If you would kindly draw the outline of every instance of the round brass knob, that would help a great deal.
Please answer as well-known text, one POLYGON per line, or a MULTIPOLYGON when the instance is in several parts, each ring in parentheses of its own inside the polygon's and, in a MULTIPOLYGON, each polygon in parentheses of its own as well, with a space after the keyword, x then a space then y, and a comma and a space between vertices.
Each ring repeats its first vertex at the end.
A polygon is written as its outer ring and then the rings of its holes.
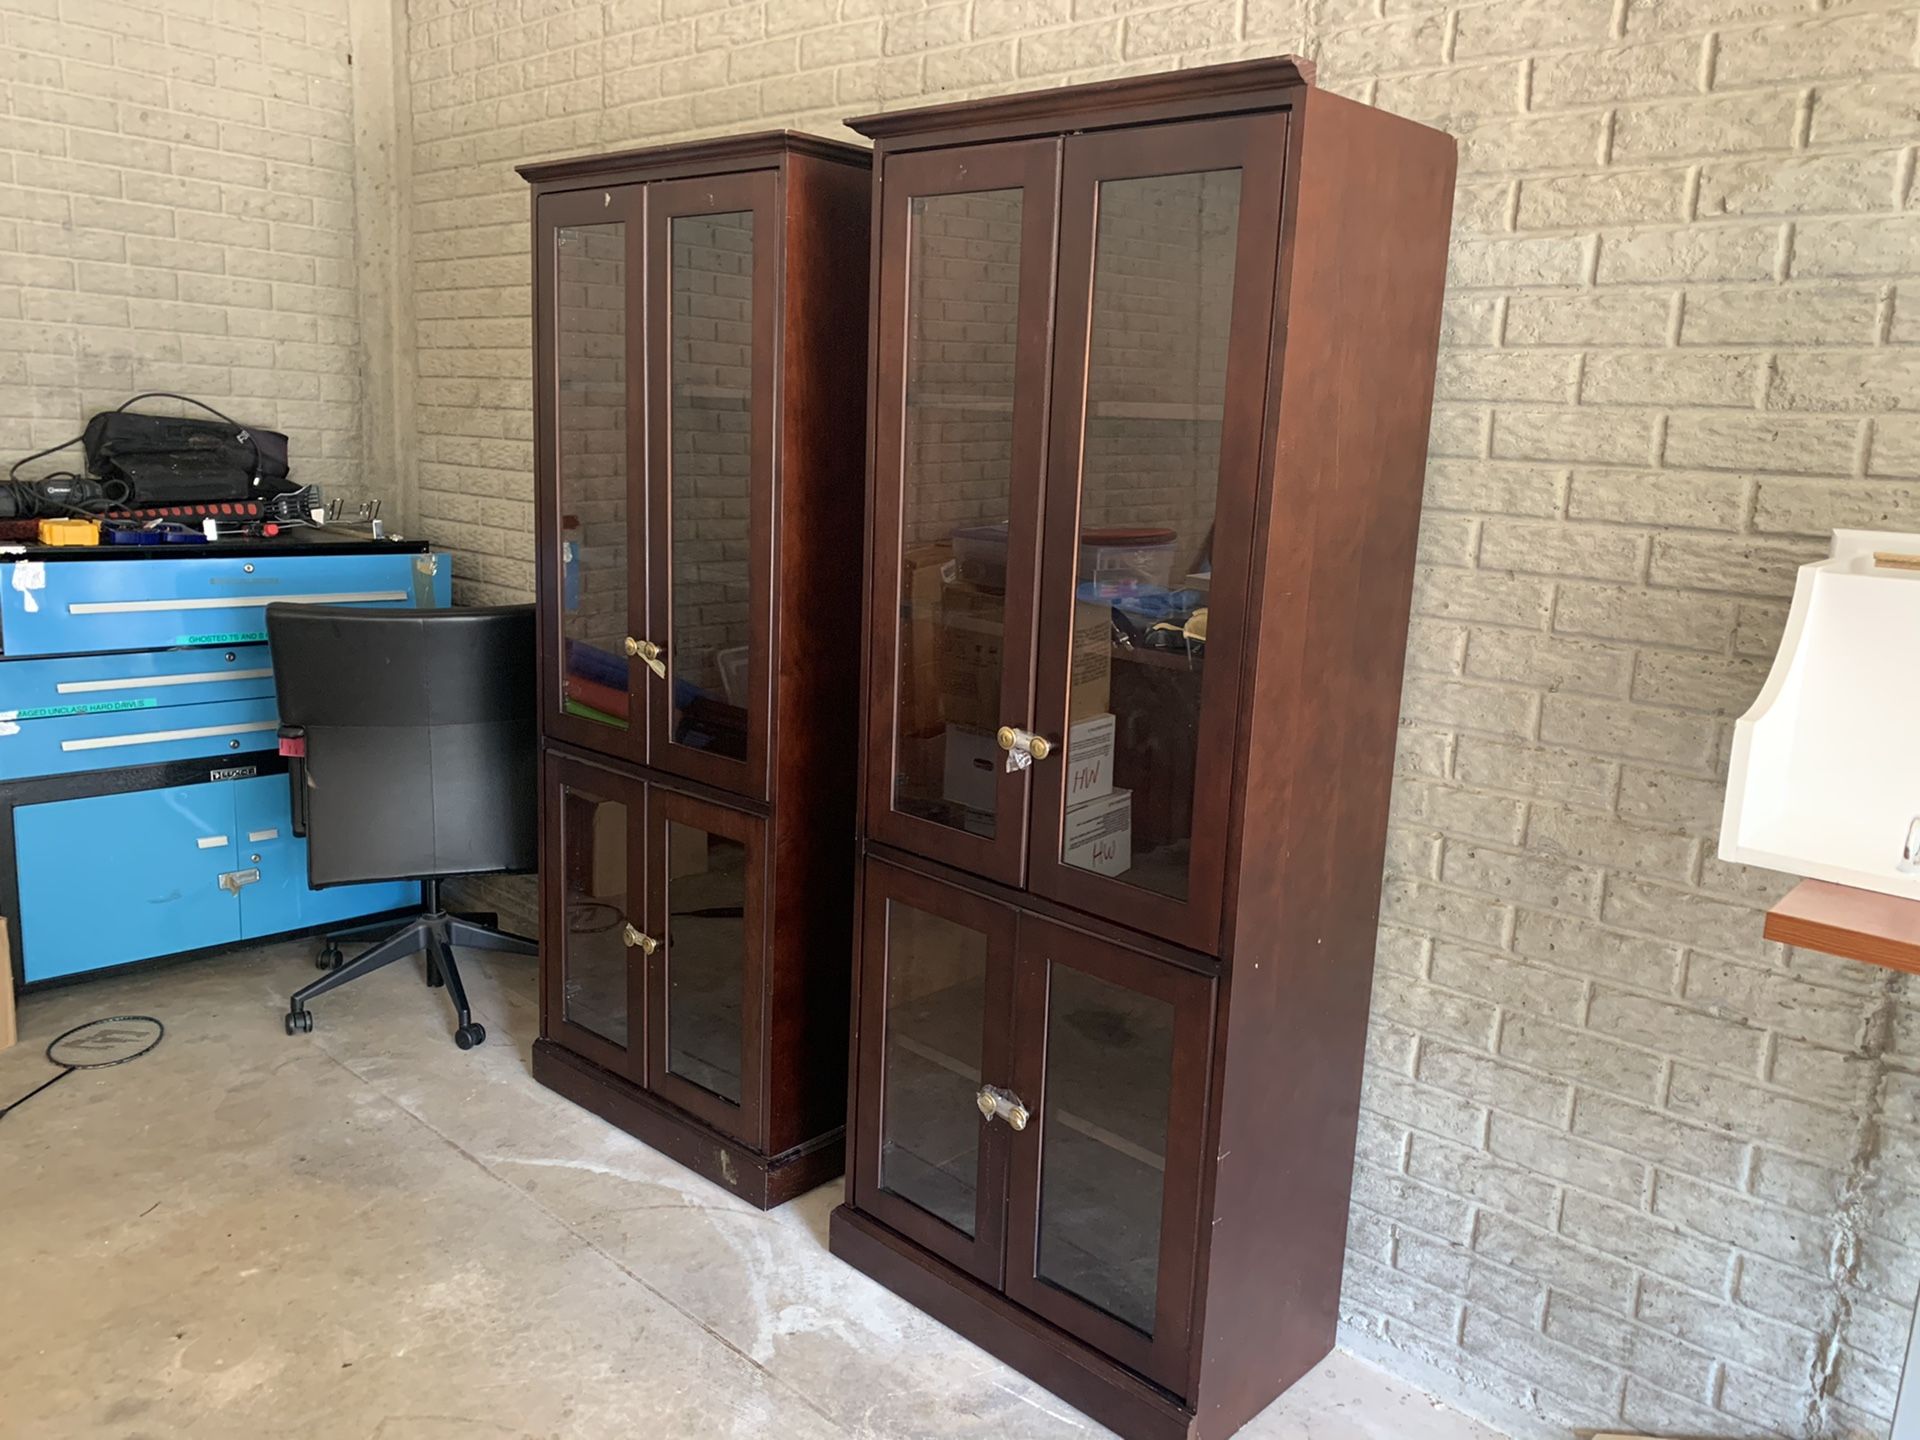
POLYGON ((1017 741, 1019 732, 1013 726, 1001 726, 998 731, 996 737, 999 748, 1005 751, 1012 751, 1017 741))
POLYGON ((646 955, 651 955, 657 950, 659 942, 654 938, 640 931, 629 922, 623 925, 622 937, 624 944, 630 948, 638 948, 646 955))
MULTIPOLYGON (((1052 752, 1052 745, 1044 736, 1034 735, 1028 739, 1028 752, 1035 761, 1044 761, 1052 752)), ((1017 1124, 1015 1128, 1022 1128, 1017 1124)))

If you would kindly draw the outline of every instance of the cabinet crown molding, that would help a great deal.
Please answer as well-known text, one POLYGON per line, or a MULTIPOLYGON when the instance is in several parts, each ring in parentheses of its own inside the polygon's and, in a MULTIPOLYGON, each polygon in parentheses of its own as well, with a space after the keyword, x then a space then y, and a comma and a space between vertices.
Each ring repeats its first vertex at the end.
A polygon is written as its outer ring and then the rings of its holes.
POLYGON ((1057 133, 1065 126, 1078 130, 1156 119, 1222 115, 1274 108, 1289 103, 1291 93, 1314 83, 1314 63, 1301 56, 1282 55, 1210 66, 994 96, 853 117, 845 122, 850 129, 877 141, 896 141, 919 135, 942 135, 979 127, 1000 136, 1018 133, 1057 133))

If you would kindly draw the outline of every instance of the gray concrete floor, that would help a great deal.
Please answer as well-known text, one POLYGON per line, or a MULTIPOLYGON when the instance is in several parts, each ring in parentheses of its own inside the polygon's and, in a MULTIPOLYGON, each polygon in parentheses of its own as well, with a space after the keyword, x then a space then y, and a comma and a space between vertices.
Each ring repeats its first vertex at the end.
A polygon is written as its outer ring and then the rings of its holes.
MULTIPOLYGON (((266 947, 39 995, 22 1002, 22 1043, 0 1056, 0 1104, 49 1074, 40 1051, 59 1029, 100 1014, 153 1013, 169 1027, 155 1054, 120 1069, 75 1074, 0 1122, 0 1436, 378 1437, 382 1440, 482 1440, 486 1437, 993 1437, 998 1440, 1102 1436, 1104 1430, 829 1256, 824 1237, 838 1182, 764 1216, 532 1082, 526 1060, 538 1020, 530 963, 469 956, 462 967, 490 1040, 471 1054, 450 1044, 450 1010, 413 964, 397 966, 317 1002, 315 1034, 290 1039, 281 1032, 286 993, 314 976, 307 942, 266 947)), ((1496 1440, 1495 1436, 1355 1359, 1337 1354, 1242 1433, 1254 1440, 1496 1440)))

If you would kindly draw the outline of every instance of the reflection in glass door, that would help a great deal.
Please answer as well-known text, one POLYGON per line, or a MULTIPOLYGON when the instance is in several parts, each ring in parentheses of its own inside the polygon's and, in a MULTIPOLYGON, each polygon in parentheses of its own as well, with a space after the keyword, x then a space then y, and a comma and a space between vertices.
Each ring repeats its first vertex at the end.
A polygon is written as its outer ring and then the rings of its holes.
POLYGON ((673 742, 744 762, 747 750, 750 619, 750 485, 752 477, 753 281, 754 215, 749 211, 671 218, 671 536, 671 702, 673 742))
POLYGON ((596 726, 625 730, 631 725, 628 662, 624 648, 629 622, 629 526, 627 313, 629 286, 626 223, 612 222, 557 226, 553 232, 553 303, 556 388, 554 416, 558 497, 559 596, 563 709, 567 715, 596 726))
MULTIPOLYGON (((779 254, 772 171, 756 171, 709 179, 654 182, 648 188, 647 354, 649 391, 650 627, 644 649, 653 724, 650 763, 686 777, 755 797, 766 796, 774 435, 773 370, 779 254)), ((821 628, 822 643, 833 643, 834 617, 795 616, 792 623, 821 628)))
POLYGON ((1200 1239, 1199 1191, 1214 983, 1209 976, 1026 914, 1020 918, 1014 1012, 1014 1089, 1036 1113, 1013 1145, 1006 1288, 1010 1297, 1166 1386, 1184 1385, 1195 1261, 1200 1239))
POLYGON ((670 819, 666 828, 667 922, 665 928, 667 1070, 736 1105, 742 1097, 742 1001, 744 977, 748 849, 740 843, 670 819))
POLYGON ((981 1129, 976 1100, 981 1084, 989 937, 980 931, 897 900, 888 900, 885 923, 888 949, 880 1186, 971 1237, 976 1235, 981 1129))
POLYGON ((1077 1295, 1147 1336, 1155 1329, 1173 1039, 1172 1005, 1064 966, 1053 974, 1046 1041, 1037 1271, 1041 1279, 1077 1295))
POLYGON ((906 367, 904 402, 899 668, 899 733, 892 806, 900 813, 991 839, 995 833, 1000 756, 994 737, 1006 714, 1002 691, 1017 371, 1022 190, 915 196, 908 202, 906 367))
POLYGON ((557 913, 545 921, 558 949, 558 963, 550 968, 545 1008, 551 1038, 564 1037, 567 1046, 618 1072, 637 1074, 641 1051, 643 990, 639 966, 644 908, 638 888, 644 873, 636 847, 642 843, 640 787, 611 774, 571 761, 549 756, 548 853, 559 873, 557 913))
POLYGON ((1050 753, 1036 758, 1029 886, 1046 896, 1204 952, 1217 944, 1239 707, 1240 652, 1259 479, 1261 416, 1268 383, 1274 277, 1280 230, 1280 166, 1262 161, 1285 150, 1284 116, 1171 124, 1131 140, 1100 133, 1069 138, 1063 170, 1058 353, 1049 443, 1036 722, 1050 753))
POLYGON ((1080 534, 1075 556, 1073 674, 1062 763, 1068 787, 1061 862, 1180 900, 1187 898, 1219 462, 1241 180, 1237 169, 1106 181, 1099 186, 1080 498, 1080 534))
POLYGON ((1026 845, 1026 776, 1008 769, 998 737, 1004 727, 1028 727, 1032 717, 1033 630, 1050 327, 1058 146, 1049 141, 969 147, 964 155, 890 157, 881 207, 878 305, 880 330, 905 337, 890 362, 885 346, 876 380, 875 588, 898 595, 898 604, 874 607, 871 638, 875 681, 871 730, 890 746, 889 762, 870 765, 867 798, 875 838, 1004 882, 1020 884, 1026 845))
POLYGON ((655 785, 649 787, 649 915, 659 942, 648 967, 649 1027, 648 1088, 725 1134, 755 1145, 761 1143, 761 1010, 764 1000, 765 822, 756 816, 655 785))

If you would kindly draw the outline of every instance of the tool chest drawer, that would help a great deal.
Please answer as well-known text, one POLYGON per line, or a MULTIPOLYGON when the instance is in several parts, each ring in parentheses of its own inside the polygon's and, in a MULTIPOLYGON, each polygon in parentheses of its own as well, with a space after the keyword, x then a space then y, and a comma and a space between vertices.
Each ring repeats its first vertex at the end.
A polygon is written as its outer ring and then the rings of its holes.
POLYGON ((78 714, 149 710, 219 701, 264 698, 274 694, 270 654, 265 644, 41 659, 0 660, 0 720, 31 720, 78 714))
POLYGON ((0 563, 0 652, 10 657, 257 643, 265 640, 264 608, 274 602, 407 606, 448 604, 449 587, 444 565, 431 555, 398 552, 380 554, 256 556, 212 555, 150 560, 23 558, 0 563))
POLYGON ((278 772, 243 780, 198 783, 24 805, 13 810, 12 825, 18 872, 24 980, 29 984, 180 952, 206 948, 419 905, 422 891, 415 881, 308 889, 305 841, 292 835, 287 776, 278 772))
POLYGON ((277 705, 271 693, 261 698, 150 710, 115 711, 0 722, 0 781, 158 763, 199 757, 277 749, 277 705))

